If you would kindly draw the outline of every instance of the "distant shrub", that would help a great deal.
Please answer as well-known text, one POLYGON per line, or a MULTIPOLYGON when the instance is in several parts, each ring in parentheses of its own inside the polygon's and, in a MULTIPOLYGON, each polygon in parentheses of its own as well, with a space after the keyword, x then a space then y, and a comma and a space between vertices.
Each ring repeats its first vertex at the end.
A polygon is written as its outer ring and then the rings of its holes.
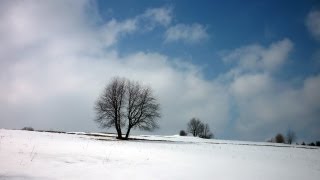
POLYGON ((211 133, 209 133, 205 135, 200 135, 200 138, 209 139, 213 139, 214 137, 215 136, 211 133))
POLYGON ((305 142, 304 143, 303 141, 301 145, 306 145, 305 142))
POLYGON ((313 142, 312 141, 311 143, 307 145, 311 146, 315 146, 315 143, 313 142))
POLYGON ((275 137, 275 142, 278 143, 285 143, 285 139, 283 135, 280 133, 278 133, 275 137))
POLYGON ((320 141, 316 141, 316 146, 320 146, 320 141))
POLYGON ((22 130, 33 131, 35 130, 31 127, 25 127, 23 128, 22 129, 22 130))
POLYGON ((179 133, 180 136, 187 136, 187 133, 183 130, 182 129, 179 133))

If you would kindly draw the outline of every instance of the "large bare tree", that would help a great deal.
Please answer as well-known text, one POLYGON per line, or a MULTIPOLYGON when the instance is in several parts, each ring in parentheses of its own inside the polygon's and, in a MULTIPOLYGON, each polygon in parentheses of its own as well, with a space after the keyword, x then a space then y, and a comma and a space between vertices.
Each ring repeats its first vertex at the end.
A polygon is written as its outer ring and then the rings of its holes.
POLYGON ((128 121, 127 132, 125 138, 128 138, 131 130, 133 128, 138 128, 142 130, 151 131, 158 127, 157 121, 156 121, 160 116, 159 110, 160 106, 157 102, 154 96, 153 96, 151 88, 146 86, 145 87, 141 86, 138 82, 130 81, 128 81, 127 86, 127 96, 128 100, 127 105, 127 117, 128 121))
POLYGON ((150 87, 140 85, 138 82, 131 81, 127 79, 121 78, 114 78, 111 83, 107 85, 103 93, 99 98, 95 105, 95 107, 97 114, 96 122, 99 122, 100 127, 105 128, 115 127, 118 135, 118 139, 128 139, 130 132, 132 128, 139 128, 140 130, 144 130, 151 131, 158 127, 157 120, 160 116, 160 106, 154 96, 150 87), (126 124, 127 130, 125 137, 122 137, 122 129, 126 124))
POLYGON ((122 139, 122 136, 121 127, 125 125, 125 123, 123 119, 124 115, 123 108, 125 106, 126 84, 126 80, 123 78, 116 77, 106 86, 103 92, 96 102, 95 104, 95 108, 97 115, 96 119, 94 120, 101 126, 99 127, 106 128, 115 127, 119 139, 122 139))

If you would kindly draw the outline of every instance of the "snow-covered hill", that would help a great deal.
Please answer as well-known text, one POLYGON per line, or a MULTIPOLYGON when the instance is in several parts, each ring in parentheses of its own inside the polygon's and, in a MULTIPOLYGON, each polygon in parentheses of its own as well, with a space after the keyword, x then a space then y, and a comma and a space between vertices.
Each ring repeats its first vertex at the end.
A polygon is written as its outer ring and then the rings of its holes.
POLYGON ((169 136, 134 136, 140 140, 124 141, 118 141, 111 135, 93 134, 97 136, 90 136, 80 133, 64 134, 0 129, 0 179, 100 179, 181 179, 185 180, 190 179, 260 179, 272 180, 277 179, 309 179, 320 179, 320 148, 308 149, 302 146, 294 146, 266 143, 214 140, 207 140, 191 137, 169 136))

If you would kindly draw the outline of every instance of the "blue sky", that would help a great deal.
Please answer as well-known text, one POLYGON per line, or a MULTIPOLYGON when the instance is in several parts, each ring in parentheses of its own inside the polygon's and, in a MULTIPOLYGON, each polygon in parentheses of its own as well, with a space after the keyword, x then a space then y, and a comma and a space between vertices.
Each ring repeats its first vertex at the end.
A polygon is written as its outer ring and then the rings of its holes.
MULTIPOLYGON (((269 139, 279 132, 285 133, 289 129, 295 130, 300 141, 319 140, 320 136, 320 73, 320 4, 316 1, 177 1, 170 0, 156 1, 101 1, 82 0, 78 1, 1 1, 0 6, 0 39, 1 90, 0 101, 0 128, 20 128, 24 126, 31 126, 41 129, 59 129, 69 131, 101 131, 93 121, 94 117, 93 104, 105 84, 114 76, 123 76, 151 86, 162 105, 162 117, 159 121, 161 128, 153 133, 160 134, 175 134, 186 127, 186 123, 194 116, 209 124, 217 138, 262 141, 269 139)), ((135 131, 139 134, 147 133, 135 131)))
MULTIPOLYGON (((293 54, 293 68, 296 69, 294 73, 305 74, 305 69, 301 72, 298 67, 304 66, 308 71, 315 72, 318 70, 313 68, 311 55, 317 48, 317 43, 310 35, 305 26, 305 19, 310 10, 316 9, 320 4, 315 1, 276 1, 204 1, 199 2, 187 1, 187 3, 183 1, 139 1, 139 3, 132 1, 119 3, 118 1, 98 1, 99 10, 103 15, 104 21, 112 18, 123 19, 141 14, 146 9, 152 7, 165 7, 172 8, 173 23, 180 23, 189 24, 198 23, 204 26, 209 36, 204 42, 193 45, 182 43, 163 43, 163 32, 166 28, 159 28, 152 32, 145 34, 136 34, 132 37, 127 37, 126 41, 119 42, 118 47, 125 53, 142 50, 156 51, 178 57, 184 56, 190 61, 201 66, 217 66, 216 71, 220 72, 225 70, 219 56, 219 52, 227 49, 233 49, 247 44, 258 43, 266 45, 280 39, 285 37, 294 41, 296 50, 293 54), (139 40, 144 39, 143 43, 139 40)), ((205 72, 209 78, 213 78, 214 74, 207 68, 205 72)))

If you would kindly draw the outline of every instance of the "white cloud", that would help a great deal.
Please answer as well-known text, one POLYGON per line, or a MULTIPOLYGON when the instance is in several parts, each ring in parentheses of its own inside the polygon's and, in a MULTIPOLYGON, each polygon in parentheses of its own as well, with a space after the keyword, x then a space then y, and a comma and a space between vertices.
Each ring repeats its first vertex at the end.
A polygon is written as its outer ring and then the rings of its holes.
POLYGON ((195 24, 190 25, 182 24, 178 24, 169 28, 167 30, 165 34, 165 42, 169 42, 182 41, 188 43, 196 43, 200 42, 209 38, 209 36, 206 29, 203 25, 195 23, 195 24))
POLYGON ((306 21, 306 25, 310 32, 316 40, 320 40, 320 11, 311 11, 308 15, 306 21))
POLYGON ((306 101, 310 107, 316 107, 319 109, 313 109, 316 110, 320 110, 319 108, 320 96, 319 89, 320 91, 320 75, 312 77, 310 77, 304 81, 304 85, 303 94, 306 99, 306 101))
POLYGON ((293 46, 291 40, 285 39, 274 43, 267 47, 264 47, 258 44, 241 47, 223 55, 223 60, 227 63, 231 63, 236 64, 228 72, 220 76, 221 79, 228 83, 230 95, 233 99, 233 103, 238 114, 235 119, 235 127, 234 131, 240 134, 246 139, 262 139, 274 136, 275 133, 281 132, 285 132, 289 127, 296 130, 300 133, 307 128, 315 137, 319 137, 319 128, 315 125, 320 114, 320 105, 319 96, 314 93, 320 91, 319 80, 319 76, 311 77, 307 78, 301 82, 302 86, 298 87, 289 81, 284 82, 276 78, 274 74, 274 70, 279 69, 286 61, 293 46), (255 135, 259 137, 251 137, 255 135))
POLYGON ((255 70, 257 71, 261 70, 272 71, 278 69, 287 59, 290 52, 293 48, 293 43, 288 39, 283 39, 283 40, 273 43, 268 47, 264 47, 258 44, 250 45, 238 48, 230 52, 223 55, 223 61, 228 62, 236 63, 241 69, 246 70, 255 70))
POLYGON ((259 74, 247 74, 234 78, 234 81, 230 84, 230 89, 235 96, 236 97, 242 100, 242 99, 247 98, 253 97, 267 91, 272 87, 269 86, 273 83, 269 75, 264 73, 264 74, 260 73, 262 74, 257 73, 259 74))
MULTIPOLYGON (((239 96, 235 94, 236 97, 235 102, 239 109, 239 115, 237 121, 235 130, 242 134, 244 138, 248 138, 254 134, 260 137, 252 137, 250 137, 259 139, 267 136, 271 137, 278 132, 284 132, 289 128, 296 130, 300 134, 306 130, 310 132, 318 132, 311 135, 319 138, 319 126, 316 125, 320 114, 319 112, 320 104, 318 100, 319 96, 314 93, 320 91, 319 82, 319 76, 307 78, 304 82, 304 86, 297 88, 289 85, 279 89, 279 85, 284 83, 274 80, 270 83, 266 89, 257 90, 250 96, 239 96)), ((251 91, 254 87, 247 87, 249 93, 251 91)), ((248 82, 243 82, 244 87, 248 82)), ((299 137, 302 138, 311 138, 309 137, 299 137)))
MULTIPOLYGON (((79 4, 75 1, 68 1, 68 6, 59 1, 38 3, 37 1, 18 1, 15 5, 1 4, 7 13, 0 15, 1 22, 11 22, 0 27, 0 37, 6 41, 0 41, 0 46, 10 53, 0 54, 0 59, 5 59, 5 62, 1 62, 0 95, 0 127, 20 128, 27 125, 37 128, 92 131, 97 129, 93 119, 94 115, 93 108, 94 102, 109 79, 114 76, 123 76, 146 83, 151 85, 162 106, 162 116, 159 133, 177 133, 180 129, 184 129, 187 121, 192 117, 196 116, 211 124, 213 129, 219 131, 224 124, 228 116, 228 98, 225 94, 224 88, 213 82, 204 80, 198 68, 191 64, 185 63, 155 52, 138 52, 120 56, 117 49, 113 46, 121 36, 137 31, 139 18, 135 17, 119 21, 113 19, 100 26, 91 23, 91 19, 87 17, 87 9, 90 4, 86 3, 79 4), (78 11, 83 18, 73 17, 73 13, 78 11), (19 29, 22 21, 23 27, 23 34, 19 29), (12 17, 14 17, 18 22, 12 22, 12 17)), ((167 19, 160 22, 168 22, 167 19)), ((159 17, 155 16, 158 22, 159 17)))

